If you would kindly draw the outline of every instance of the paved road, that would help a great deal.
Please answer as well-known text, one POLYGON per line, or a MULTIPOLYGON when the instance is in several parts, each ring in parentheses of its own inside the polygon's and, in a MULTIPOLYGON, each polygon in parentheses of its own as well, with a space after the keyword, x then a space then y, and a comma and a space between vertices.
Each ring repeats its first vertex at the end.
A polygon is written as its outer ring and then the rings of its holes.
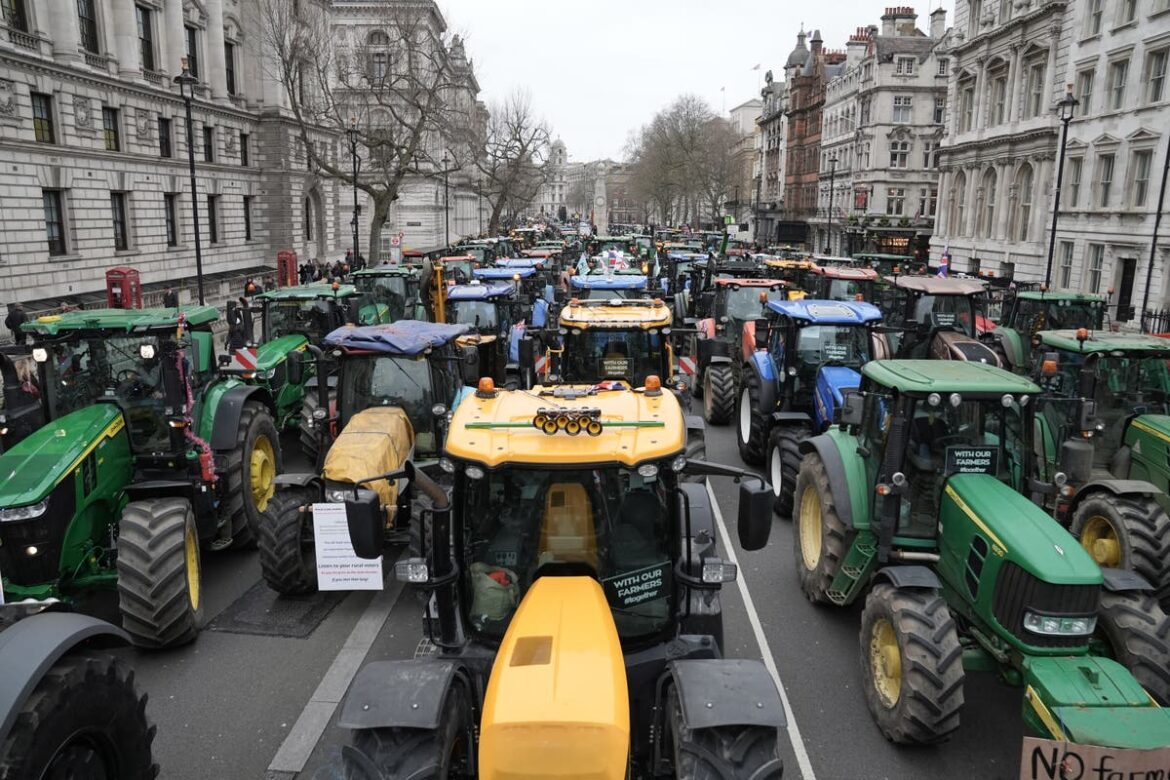
MULTIPOLYGON (((255 553, 207 555, 206 627, 195 644, 167 653, 129 653, 142 685, 150 694, 149 713, 158 727, 156 754, 167 780, 332 777, 326 768, 347 736, 335 724, 335 706, 361 661, 411 657, 421 645, 420 609, 412 593, 390 582, 382 594, 318 595, 291 602, 274 598, 261 583, 255 553), (274 631, 284 635, 258 635, 256 631, 274 631)), ((846 778, 1008 778, 1016 775, 1022 730, 1019 693, 986 674, 968 677, 963 727, 948 744, 928 749, 899 749, 885 742, 871 722, 859 686, 858 611, 814 607, 801 596, 793 569, 791 523, 777 519, 769 546, 755 554, 736 549, 742 581, 723 590, 726 652, 731 656, 760 658, 766 645, 788 698, 795 727, 783 747, 786 777, 846 778)), ((708 458, 739 464, 730 427, 708 431, 708 458)), ((730 480, 718 479, 711 486, 733 534, 737 488, 730 480)))

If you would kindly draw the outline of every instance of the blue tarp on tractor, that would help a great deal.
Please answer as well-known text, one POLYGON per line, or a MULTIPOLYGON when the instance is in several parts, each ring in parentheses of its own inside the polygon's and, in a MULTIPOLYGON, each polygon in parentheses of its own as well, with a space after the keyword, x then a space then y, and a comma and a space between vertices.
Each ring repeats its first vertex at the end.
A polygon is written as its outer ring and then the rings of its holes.
POLYGON ((513 280, 514 275, 524 279, 534 276, 536 272, 535 268, 529 267, 517 267, 513 268, 503 267, 487 267, 483 268, 478 268, 473 270, 473 276, 478 279, 487 280, 502 280, 506 281, 513 280))
POLYGON ((647 285, 647 277, 643 275, 624 274, 606 275, 574 275, 571 279, 571 286, 575 289, 617 290, 628 289, 645 289, 647 285))
POLYGON ((511 283, 498 283, 454 285, 447 290, 447 299, 452 301, 469 300, 489 300, 494 298, 510 296, 513 292, 513 287, 511 283))
POLYGON ((396 323, 365 326, 343 326, 329 333, 323 342, 330 347, 372 351, 398 355, 415 356, 429 349, 441 346, 468 332, 469 326, 436 323, 414 320, 401 320, 396 323))

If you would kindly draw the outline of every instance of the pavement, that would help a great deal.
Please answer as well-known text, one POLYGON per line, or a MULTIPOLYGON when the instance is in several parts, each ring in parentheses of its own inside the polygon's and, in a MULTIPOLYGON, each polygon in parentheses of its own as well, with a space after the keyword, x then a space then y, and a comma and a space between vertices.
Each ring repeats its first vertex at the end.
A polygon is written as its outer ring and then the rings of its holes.
MULTIPOLYGON (((159 729, 153 746, 165 780, 334 778, 330 767, 349 735, 335 725, 338 705, 353 676, 364 662, 409 657, 428 650, 422 640, 421 609, 413 592, 388 578, 385 591, 312 595, 286 604, 263 586, 255 553, 205 553, 205 626, 195 644, 165 652, 124 651, 142 688, 149 693, 148 714, 159 729)), ((789 727, 782 748, 786 778, 852 779, 1017 778, 1023 728, 1020 691, 987 674, 968 674, 961 728, 948 743, 928 748, 900 748, 885 741, 870 718, 862 696, 858 632, 860 609, 815 607, 802 597, 794 571, 792 525, 787 519, 775 519, 769 546, 758 552, 744 552, 733 539, 738 489, 730 479, 716 478, 710 484, 725 523, 720 544, 739 565, 739 581, 724 586, 725 652, 730 657, 762 658, 777 681, 788 708, 789 727)), ((707 430, 708 460, 740 465, 732 427, 707 430)), ((306 464, 286 454, 291 470, 306 464)), ((289 439, 285 453, 292 453, 297 445, 289 439)))

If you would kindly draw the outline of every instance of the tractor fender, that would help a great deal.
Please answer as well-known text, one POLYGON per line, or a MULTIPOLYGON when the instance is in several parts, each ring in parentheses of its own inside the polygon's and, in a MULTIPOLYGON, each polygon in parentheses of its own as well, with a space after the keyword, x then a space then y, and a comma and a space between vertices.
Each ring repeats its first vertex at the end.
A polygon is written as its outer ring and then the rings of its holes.
POLYGON ((286 487, 323 488, 323 482, 319 475, 311 473, 289 473, 285 472, 275 476, 273 480, 274 485, 278 487, 286 487))
POLYGON ((1097 492, 1104 491, 1114 496, 1141 495, 1157 496, 1161 493, 1152 483, 1141 480, 1117 479, 1100 479, 1090 481, 1078 489, 1068 509, 1068 516, 1072 516, 1079 504, 1086 498, 1097 492))
POLYGON ((1115 592, 1154 591, 1153 586, 1141 575, 1131 570, 1125 570, 1116 568, 1102 567, 1103 587, 1106 591, 1115 592))
POLYGON ((230 389, 223 394, 214 410, 214 419, 210 443, 213 450, 230 450, 235 447, 237 434, 244 405, 252 396, 258 394, 258 400, 265 401, 266 406, 271 407, 260 387, 241 385, 230 389))
POLYGON ((807 413, 799 412, 772 412, 771 417, 773 425, 788 424, 811 423, 813 419, 807 413))
POLYGON ((758 375, 761 380, 761 386, 771 388, 774 386, 777 377, 774 363, 771 359, 770 353, 766 351, 757 351, 752 354, 748 363, 751 367, 758 375))
MULTIPOLYGON (((342 704, 338 725, 345 729, 404 728, 433 729, 438 728, 448 690, 457 678, 466 678, 467 673, 463 665, 453 660, 409 659, 369 662, 357 673, 342 704)), ((468 693, 473 693, 474 689, 469 686, 468 693)))
POLYGON ((853 507, 852 497, 849 491, 845 466, 841 453, 835 442, 826 435, 822 434, 802 440, 799 445, 799 451, 803 454, 816 452, 824 465, 828 475, 830 491, 839 517, 846 527, 854 528, 853 507))
POLYGON ((942 587, 941 581, 933 570, 925 566, 917 565, 899 565, 884 567, 875 573, 873 577, 874 581, 885 581, 898 588, 938 589, 942 587))
POLYGON ((1022 338, 1019 332, 1012 328, 999 327, 983 334, 981 340, 988 342, 996 342, 1001 346, 1010 366, 1017 368, 1021 367, 1024 358, 1023 353, 1022 338))
POLYGON ((756 726, 782 728, 787 726, 785 710, 775 684, 761 661, 745 659, 691 659, 670 662, 668 669, 679 696, 684 724, 688 730, 730 726, 756 726))
POLYGON ((730 357, 726 355, 712 355, 702 364, 707 366, 714 365, 729 365, 733 362, 730 357))
POLYGON ((701 375, 710 364, 727 363, 731 362, 728 346, 724 340, 715 338, 700 338, 695 341, 697 362, 697 370, 701 375))
POLYGON ((121 629, 96 618, 71 612, 48 612, 31 616, 14 624, 0 634, 0 656, 4 671, 0 678, 0 745, 5 741, 27 699, 47 671, 63 656, 83 643, 93 647, 110 647, 130 644, 129 636, 121 629))
POLYGON ((688 432, 697 430, 705 432, 705 423, 702 417, 697 415, 685 415, 684 420, 685 428, 688 432))

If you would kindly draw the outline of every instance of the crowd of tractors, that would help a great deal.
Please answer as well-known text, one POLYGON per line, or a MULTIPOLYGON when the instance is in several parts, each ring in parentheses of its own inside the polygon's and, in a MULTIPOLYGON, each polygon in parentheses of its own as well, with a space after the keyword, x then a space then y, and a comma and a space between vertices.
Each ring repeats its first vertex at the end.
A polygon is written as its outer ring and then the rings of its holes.
POLYGON ((551 230, 523 230, 360 270, 348 280, 276 288, 228 307, 246 344, 223 349, 214 307, 78 310, 25 323, 26 343, 0 350, 0 567, 5 605, 0 613, 0 777, 65 777, 96 761, 109 777, 154 777, 150 727, 131 673, 105 647, 172 648, 195 640, 204 621, 202 555, 256 547, 265 584, 284 598, 318 590, 317 528, 341 506, 355 557, 386 560, 390 574, 418 589, 426 605, 421 631, 437 651, 417 659, 369 662, 356 676, 337 720, 353 740, 338 756, 340 776, 378 778, 540 775, 539 767, 571 767, 579 777, 780 777, 785 708, 764 663, 725 657, 720 587, 738 576, 720 537, 708 476, 739 482, 735 522, 742 551, 765 548, 774 522, 793 523, 795 588, 825 607, 862 603, 859 638, 864 700, 882 734, 897 744, 938 743, 959 727, 965 672, 991 671, 1022 690, 1024 721, 1034 736, 1113 748, 1170 747, 1170 560, 1170 340, 1114 328, 1107 297, 919 273, 889 257, 852 260, 730 245, 723 235, 563 236, 551 230), (744 467, 706 461, 706 426, 732 426, 744 467), (100 589, 116 593, 120 628, 84 614, 84 596, 100 589), (308 468, 287 468, 285 447, 298 447, 308 468))

